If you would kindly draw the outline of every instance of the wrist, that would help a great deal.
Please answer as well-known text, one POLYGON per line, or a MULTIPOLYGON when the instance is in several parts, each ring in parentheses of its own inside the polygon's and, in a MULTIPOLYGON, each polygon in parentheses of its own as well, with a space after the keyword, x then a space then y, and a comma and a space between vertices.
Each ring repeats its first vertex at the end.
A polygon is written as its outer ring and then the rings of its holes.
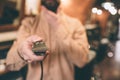
POLYGON ((25 61, 25 60, 18 50, 17 51, 17 52, 20 58, 25 61))

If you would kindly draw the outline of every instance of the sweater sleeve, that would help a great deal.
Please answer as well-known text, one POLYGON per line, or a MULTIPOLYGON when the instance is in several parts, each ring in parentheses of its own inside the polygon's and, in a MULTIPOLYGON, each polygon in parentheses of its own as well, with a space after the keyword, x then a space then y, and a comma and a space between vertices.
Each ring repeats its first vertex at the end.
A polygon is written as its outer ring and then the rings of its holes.
POLYGON ((86 36, 85 30, 80 28, 78 29, 74 32, 73 33, 68 35, 69 36, 65 36, 67 37, 63 39, 63 43, 67 49, 65 51, 67 52, 65 52, 69 60, 69 61, 73 63, 79 67, 83 67, 88 61, 89 46, 88 43, 86 36))
POLYGON ((89 50, 89 46, 86 34, 85 27, 76 19, 66 16, 62 15, 61 17, 62 19, 61 21, 63 25, 62 24, 60 28, 59 26, 58 33, 59 34, 58 37, 59 41, 61 41, 59 45, 60 45, 63 52, 66 56, 69 62, 74 64, 79 67, 83 67, 88 61, 89 50))
POLYGON ((8 52, 7 55, 6 61, 7 69, 11 71, 18 71, 19 70, 26 65, 26 62, 23 60, 22 60, 17 51, 17 49, 19 45, 23 40, 24 42, 24 39, 30 35, 30 30, 31 24, 30 26, 31 21, 30 23, 31 19, 27 18, 28 19, 24 19, 22 22, 22 26, 21 24, 20 28, 17 33, 16 39, 8 52))

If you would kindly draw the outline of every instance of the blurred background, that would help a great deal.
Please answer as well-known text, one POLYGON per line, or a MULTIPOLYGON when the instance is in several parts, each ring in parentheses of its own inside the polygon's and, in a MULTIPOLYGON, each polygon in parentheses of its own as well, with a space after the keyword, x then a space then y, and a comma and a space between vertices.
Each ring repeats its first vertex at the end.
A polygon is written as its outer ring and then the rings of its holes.
MULTIPOLYGON (((75 66, 75 80, 120 80, 120 49, 119 51, 120 45, 120 0, 81 0, 81 10, 87 8, 88 11, 85 12, 85 16, 89 16, 84 20, 84 17, 82 21, 82 18, 81 21, 85 27, 86 29, 88 39, 90 46, 90 58, 91 58, 89 62, 86 66, 82 68, 77 68, 79 67, 75 66)), ((34 16, 38 14, 39 14, 39 6, 40 0, 0 0, 0 80, 22 80, 26 75, 26 67, 25 67, 19 71, 15 72, 9 72, 6 70, 5 61, 7 53, 13 43, 13 42, 16 38, 16 34, 21 24, 21 19, 22 21, 25 17, 34 16)), ((57 13, 57 9, 60 3, 60 1, 58 0, 41 0, 43 5, 50 10, 56 13, 57 13)), ((79 16, 83 16, 81 13, 79 16)), ((65 0, 60 0, 64 2, 65 0)))

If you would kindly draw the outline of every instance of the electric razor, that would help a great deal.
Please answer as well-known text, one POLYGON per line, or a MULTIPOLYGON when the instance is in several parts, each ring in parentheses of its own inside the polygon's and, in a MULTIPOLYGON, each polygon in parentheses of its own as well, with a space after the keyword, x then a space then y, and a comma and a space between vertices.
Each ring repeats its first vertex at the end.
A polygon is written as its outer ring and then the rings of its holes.
POLYGON ((33 46, 32 50, 36 55, 40 56, 44 56, 47 50, 48 49, 43 41, 38 41, 34 43, 33 46))

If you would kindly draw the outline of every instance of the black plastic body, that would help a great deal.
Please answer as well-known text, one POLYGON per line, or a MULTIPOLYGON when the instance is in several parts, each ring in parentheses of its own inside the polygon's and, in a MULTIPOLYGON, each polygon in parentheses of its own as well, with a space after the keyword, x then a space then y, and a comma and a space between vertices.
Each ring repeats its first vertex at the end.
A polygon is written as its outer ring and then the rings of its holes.
POLYGON ((40 56, 44 56, 47 50, 47 48, 44 42, 42 41, 38 41, 34 43, 32 50, 36 55, 40 56))

